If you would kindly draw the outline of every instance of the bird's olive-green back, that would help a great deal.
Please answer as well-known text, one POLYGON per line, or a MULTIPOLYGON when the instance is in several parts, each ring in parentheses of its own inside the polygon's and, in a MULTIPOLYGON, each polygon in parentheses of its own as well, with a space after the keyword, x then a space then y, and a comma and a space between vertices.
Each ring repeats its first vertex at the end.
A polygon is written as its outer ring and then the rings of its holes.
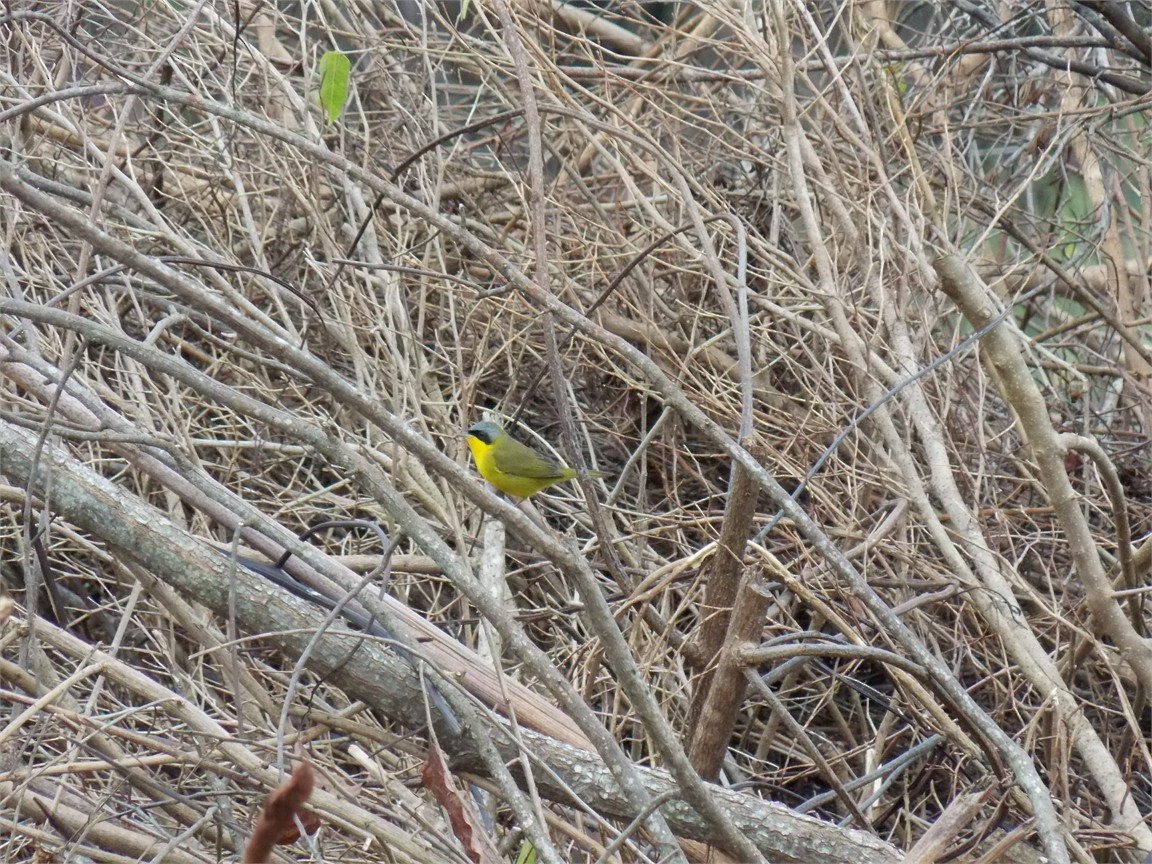
POLYGON ((571 469, 567 469, 555 459, 537 452, 504 433, 492 447, 493 463, 498 470, 506 474, 533 479, 571 478, 576 473, 571 469))

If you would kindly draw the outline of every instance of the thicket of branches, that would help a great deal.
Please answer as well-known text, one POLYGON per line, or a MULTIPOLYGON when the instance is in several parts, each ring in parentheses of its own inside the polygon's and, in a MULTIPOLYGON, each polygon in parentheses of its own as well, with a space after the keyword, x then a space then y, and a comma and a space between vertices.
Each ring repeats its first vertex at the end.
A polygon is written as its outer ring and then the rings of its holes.
POLYGON ((264 797, 301 760, 316 768, 317 853, 328 859, 415 862, 514 860, 529 851, 541 861, 1120 861, 1152 856, 1152 643, 1148 641, 1149 399, 1149 15, 1140 4, 801 2, 623 4, 618 10, 496 0, 444 6, 362 1, 345 4, 9 4, 0 24, 0 273, 0 585, 12 602, 0 627, 0 791, 3 859, 212 861, 239 855, 264 797), (558 487, 524 505, 497 498, 471 471, 462 430, 485 417, 601 478, 558 487), (319 56, 334 49, 352 59, 350 99, 334 123, 317 104, 319 56), (266 580, 286 574, 328 595, 340 608, 319 608, 266 580))

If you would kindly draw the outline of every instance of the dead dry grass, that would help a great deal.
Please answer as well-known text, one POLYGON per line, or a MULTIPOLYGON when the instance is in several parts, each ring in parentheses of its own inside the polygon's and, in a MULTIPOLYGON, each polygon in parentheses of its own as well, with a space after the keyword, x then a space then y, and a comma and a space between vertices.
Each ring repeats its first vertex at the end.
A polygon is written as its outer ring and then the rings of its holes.
MULTIPOLYGON (((319 853, 329 860, 468 861, 435 782, 420 779, 430 743, 416 667, 435 677, 458 713, 463 691, 526 728, 511 738, 476 720, 437 729, 464 782, 474 782, 490 853, 513 861, 527 835, 547 861, 706 860, 704 845, 668 846, 672 836, 742 854, 729 829, 771 860, 892 861, 934 836, 968 860, 1116 860, 1152 852, 1148 664, 1125 646, 1146 640, 1149 518, 1147 299, 1145 212, 1116 204, 1150 192, 1133 64, 1078 18, 1028 18, 1052 40, 969 53, 917 49, 985 38, 984 23, 960 13, 917 43, 875 4, 721 6, 662 25, 630 5, 620 18, 472 0, 466 21, 440 10, 403 18, 387 3, 240 6, 241 35, 229 7, 92 6, 73 20, 53 6, 16 3, 0 24, 3 48, 0 363, 0 583, 18 604, 0 630, 1 857, 200 861, 238 856, 261 802, 295 759, 318 768, 319 853), (754 632, 725 642, 749 688, 737 709, 714 728, 694 721, 692 698, 720 658, 700 655, 706 584, 714 575, 735 461, 747 452, 799 502, 807 522, 746 461, 758 498, 732 587, 759 597, 754 632), (386 532, 331 527, 306 540, 316 557, 293 564, 348 591, 364 573, 390 633, 432 664, 400 659, 383 640, 310 639, 318 621, 196 541, 275 555, 294 535, 333 518, 381 524, 386 532), (519 515, 469 475, 461 430, 484 413, 525 424, 519 434, 609 478, 557 488, 519 515), (1026 362, 1041 412, 1002 389, 1008 373, 971 344, 918 378, 977 328, 938 289, 936 256, 961 251, 992 289, 979 302, 1019 301, 1001 327, 1037 338, 1006 340, 1026 362), (687 801, 621 836, 635 812, 588 787, 566 796, 548 770, 605 783, 612 740, 653 796, 668 783, 687 801), (340 122, 325 126, 315 100, 317 59, 334 46, 352 57, 354 93, 340 122), (682 771, 691 742, 721 747, 727 797, 709 817, 682 771), (803 845, 774 847, 748 826, 776 827, 765 800, 823 819, 803 845), (1059 483, 1020 430, 1053 428, 1076 500, 1062 510, 1059 483), (521 800, 471 733, 536 766, 521 800), (1034 198, 1076 183, 1089 210, 1044 223, 1034 198), (1054 71, 1042 55, 1118 68, 1122 81, 1054 71), (1099 440, 1096 458, 1067 434, 1099 440), (441 631, 420 633, 401 607, 441 631)), ((921 845, 908 861, 944 860, 921 845)))

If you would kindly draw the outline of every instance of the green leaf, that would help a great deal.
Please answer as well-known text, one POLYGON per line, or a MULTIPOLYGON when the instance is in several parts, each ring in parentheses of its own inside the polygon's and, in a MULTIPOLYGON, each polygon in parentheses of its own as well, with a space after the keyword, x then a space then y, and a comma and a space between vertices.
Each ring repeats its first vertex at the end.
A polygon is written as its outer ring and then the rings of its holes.
POLYGON ((466 19, 469 10, 470 0, 462 0, 459 12, 455 21, 458 23, 466 19))
POLYGON ((339 118, 348 97, 350 74, 350 62, 347 56, 338 51, 330 51, 323 54, 319 62, 320 80, 319 100, 329 122, 333 123, 339 118))
POLYGON ((524 840, 521 845, 515 864, 536 864, 537 858, 535 847, 530 841, 524 840))

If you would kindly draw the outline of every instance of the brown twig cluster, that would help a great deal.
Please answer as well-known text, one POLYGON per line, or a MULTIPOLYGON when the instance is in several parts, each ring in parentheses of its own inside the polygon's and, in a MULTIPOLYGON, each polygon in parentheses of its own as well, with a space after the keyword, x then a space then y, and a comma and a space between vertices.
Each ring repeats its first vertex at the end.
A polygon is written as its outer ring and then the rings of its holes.
POLYGON ((386 3, 95 6, 80 18, 53 4, 10 4, 0 22, 0 478, 0 799, 4 861, 48 855, 197 862, 241 855, 265 797, 304 753, 318 780, 309 803, 325 858, 419 862, 513 860, 528 849, 541 861, 1137 861, 1152 853, 1149 431, 1152 427, 1148 254, 1147 26, 1123 4, 758 2, 751 4, 622 3, 608 9, 529 0, 442 4, 386 3), (461 431, 484 417, 600 478, 557 487, 527 503, 498 499, 470 470, 461 431), (333 49, 352 58, 351 96, 338 123, 326 123, 316 99, 318 57, 333 49), (288 581, 272 584, 244 562, 263 557, 288 581))

